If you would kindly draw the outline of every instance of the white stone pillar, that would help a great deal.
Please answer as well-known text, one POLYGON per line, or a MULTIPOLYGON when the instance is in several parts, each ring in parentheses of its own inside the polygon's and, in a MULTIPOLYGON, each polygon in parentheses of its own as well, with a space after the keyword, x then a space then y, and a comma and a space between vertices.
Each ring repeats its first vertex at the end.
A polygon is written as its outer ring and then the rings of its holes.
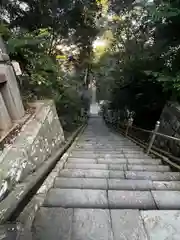
POLYGON ((0 65, 0 73, 5 75, 6 79, 6 83, 4 85, 1 89, 1 93, 5 103, 7 109, 12 120, 18 120, 23 117, 25 113, 21 98, 18 86, 14 72, 12 66, 11 66, 7 64, 3 63, 1 64, 0 65))
POLYGON ((0 129, 1 131, 8 130, 12 125, 12 123, 8 112, 5 104, 1 93, 0 94, 0 129))

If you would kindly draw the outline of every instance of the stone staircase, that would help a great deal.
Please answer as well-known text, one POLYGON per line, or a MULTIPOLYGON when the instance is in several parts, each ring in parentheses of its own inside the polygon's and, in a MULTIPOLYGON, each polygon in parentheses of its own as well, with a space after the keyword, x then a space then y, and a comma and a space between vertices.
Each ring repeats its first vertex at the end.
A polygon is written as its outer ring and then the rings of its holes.
POLYGON ((113 133, 105 126, 101 118, 96 117, 90 119, 88 126, 80 137, 75 147, 71 153, 63 170, 59 171, 59 176, 55 179, 54 186, 48 193, 43 206, 38 212, 34 222, 33 233, 34 240, 60 240, 144 240, 148 239, 155 240, 179 240, 180 238, 180 199, 180 173, 171 171, 170 167, 163 164, 161 160, 152 158, 143 153, 142 149, 129 140, 113 133))

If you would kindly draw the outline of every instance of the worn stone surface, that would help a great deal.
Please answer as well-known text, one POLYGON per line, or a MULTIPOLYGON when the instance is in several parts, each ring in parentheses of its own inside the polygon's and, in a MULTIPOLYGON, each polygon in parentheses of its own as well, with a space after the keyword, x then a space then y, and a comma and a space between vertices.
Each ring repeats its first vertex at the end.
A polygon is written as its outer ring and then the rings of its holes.
POLYGON ((100 169, 104 170, 102 169, 108 170, 108 165, 106 164, 79 164, 67 163, 65 166, 65 168, 70 169, 100 169))
POLYGON ((166 173, 160 172, 150 172, 144 171, 146 172, 132 171, 126 171, 125 174, 126 178, 129 179, 146 179, 162 181, 169 181, 173 180, 177 181, 180 180, 180 173, 178 172, 164 172, 166 173))
POLYGON ((107 188, 107 180, 105 179, 101 179, 95 178, 97 179, 89 178, 56 178, 54 185, 55 188, 69 188, 86 189, 102 189, 106 190, 107 188))
POLYGON ((1 91, 0 94, 0 131, 5 131, 9 129, 12 125, 12 122, 7 109, 2 96, 1 91))
MULTIPOLYGON (((97 240, 101 239, 116 240, 127 239, 148 240, 153 239, 149 232, 148 227, 144 228, 143 216, 139 214, 138 210, 149 210, 156 209, 156 213, 161 211, 157 209, 163 209, 168 206, 171 209, 179 209, 179 201, 180 197, 178 191, 173 191, 179 184, 179 173, 171 172, 167 166, 162 165, 161 160, 138 158, 131 157, 131 156, 144 155, 140 153, 142 150, 122 136, 115 135, 105 127, 99 118, 94 118, 89 120, 89 125, 81 136, 69 151, 64 161, 57 164, 58 171, 53 171, 53 174, 58 172, 58 176, 55 181, 53 188, 47 194, 44 204, 48 209, 59 209, 63 207, 64 210, 73 209, 73 216, 71 219, 71 237, 67 240, 81 240, 90 239, 97 240), (122 158, 113 157, 113 151, 117 149, 122 155, 122 150, 130 156, 122 158), (89 155, 93 154, 94 157, 87 158, 78 155, 86 154, 86 150, 89 155), (70 152, 74 153, 74 148, 77 157, 69 157, 70 152), (99 158, 98 151, 100 151, 102 158, 99 158), (132 171, 126 171, 128 169, 132 171)), ((61 232, 61 225, 66 224, 66 216, 64 222, 55 217, 51 217, 51 223, 46 225, 43 222, 46 217, 42 219, 42 226, 50 226, 53 230, 54 224, 56 233, 58 226, 61 232)), ((48 191, 42 188, 40 192, 44 194, 48 191)), ((164 226, 168 228, 171 218, 169 222, 165 222, 164 226)), ((159 232, 155 232, 158 234, 156 240, 161 240, 159 232)), ((174 235, 171 233, 167 239, 173 239, 174 235)), ((177 229, 173 222, 170 227, 177 229)), ((49 187, 52 183, 51 179, 48 183, 49 187)), ((165 231, 160 228, 160 232, 165 231)), ((64 239, 60 237, 57 239, 64 239)), ((48 123, 45 127, 48 127, 48 123)))
POLYGON ((129 158, 127 160, 128 164, 134 164, 139 165, 140 164, 153 165, 157 165, 162 164, 161 160, 155 159, 157 160, 151 159, 139 159, 133 158, 135 159, 129 158))
POLYGON ((147 233, 150 240, 179 240, 180 238, 180 227, 179 229, 180 223, 180 211, 172 210, 166 211, 141 211, 141 215, 143 219, 146 230, 147 233))
POLYGON ((56 208, 45 208, 41 207, 36 216, 33 226, 32 230, 33 236, 33 240, 54 240, 58 239, 65 240, 70 240, 71 238, 71 231, 72 225, 73 211, 72 209, 56 208))
POLYGON ((180 208, 180 192, 178 191, 170 191, 170 192, 166 190, 167 191, 163 190, 165 191, 152 191, 152 194, 158 208, 161 209, 165 209, 169 210, 172 209, 176 210, 180 208))
POLYGON ((22 128, 20 133, 17 137, 14 143, 11 147, 3 157, 1 157, 1 163, 0 168, 3 170, 5 177, 10 176, 12 180, 16 182, 24 180, 28 175, 34 171, 48 158, 50 154, 54 153, 61 145, 64 141, 64 135, 57 114, 53 101, 41 101, 34 104, 40 109, 32 117, 22 128))
POLYGON ((75 208, 108 208, 108 204, 106 191, 102 190, 72 189, 59 189, 55 188, 57 189, 52 189, 50 190, 44 203, 44 206, 55 207, 75 208))
POLYGON ((107 160, 112 159, 113 159, 116 158, 114 159, 120 158, 120 159, 124 158, 124 154, 114 153, 99 153, 95 155, 99 158, 103 158, 107 160))
POLYGON ((74 163, 79 164, 77 163, 81 164, 85 163, 92 164, 96 164, 97 162, 97 160, 96 159, 92 159, 78 158, 73 158, 69 157, 68 159, 68 163, 74 163))
POLYGON ((125 164, 109 164, 108 166, 109 170, 121 170, 122 171, 123 170, 127 170, 127 165, 125 164))
POLYGON ((8 224, 0 225, 0 239, 5 240, 13 240, 17 239, 19 240, 19 232, 20 228, 22 227, 17 224, 9 224, 11 223, 8 224))
POLYGON ((74 212, 73 224, 72 231, 72 239, 75 240, 103 240, 113 240, 113 235, 111 227, 111 223, 109 210, 97 209, 75 209, 74 212))
POLYGON ((156 209, 156 207, 154 201, 152 197, 151 192, 147 191, 120 191, 110 190, 109 189, 108 194, 109 207, 113 209, 115 208, 118 209, 156 209))
POLYGON ((104 170, 88 169, 89 170, 85 169, 65 169, 61 171, 60 172, 59 176, 62 177, 70 177, 74 178, 72 177, 81 178, 108 178, 109 176, 109 170, 104 170))
POLYGON ((153 181, 153 183, 154 189, 159 190, 176 190, 180 191, 180 181, 153 181))
POLYGON ((110 170, 109 173, 109 178, 113 178, 124 179, 125 177, 124 171, 120 171, 110 170))
POLYGON ((113 179, 109 179, 108 182, 108 188, 112 190, 149 190, 154 189, 153 182, 150 180, 133 180, 113 179))
POLYGON ((151 159, 148 155, 142 154, 144 153, 138 152, 140 153, 124 153, 124 154, 126 158, 129 158, 134 159, 132 158, 139 159, 146 159, 144 160, 148 159, 146 160, 151 159))
POLYGON ((116 159, 108 159, 98 158, 97 161, 98 164, 126 164, 127 162, 128 161, 124 158, 120 159, 114 158, 116 159))
POLYGON ((78 157, 83 158, 89 158, 87 159, 91 158, 89 159, 93 158, 96 158, 96 154, 92 153, 75 153, 77 152, 73 153, 73 151, 70 155, 70 157, 74 158, 78 157))
POLYGON ((143 222, 141 218, 140 212, 137 210, 119 210, 115 209, 117 210, 110 210, 111 214, 112 223, 112 227, 114 236, 114 240, 124 240, 122 239, 131 240, 148 240, 145 229, 144 230, 143 222))
POLYGON ((147 171, 162 172, 166 172, 171 171, 169 166, 161 165, 127 165, 128 171, 147 171))

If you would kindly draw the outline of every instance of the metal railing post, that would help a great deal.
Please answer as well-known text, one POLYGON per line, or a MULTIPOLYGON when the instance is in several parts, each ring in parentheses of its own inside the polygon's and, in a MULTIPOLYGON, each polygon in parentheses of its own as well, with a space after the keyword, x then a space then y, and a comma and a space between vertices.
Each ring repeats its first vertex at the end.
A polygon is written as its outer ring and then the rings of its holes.
POLYGON ((155 128, 152 134, 149 142, 148 145, 146 152, 148 155, 150 151, 154 142, 156 135, 156 134, 158 131, 160 124, 159 120, 158 122, 157 120, 155 127, 155 128))
POLYGON ((133 122, 133 118, 132 117, 128 119, 128 121, 125 134, 126 138, 128 136, 128 132, 130 127, 132 126, 133 122))

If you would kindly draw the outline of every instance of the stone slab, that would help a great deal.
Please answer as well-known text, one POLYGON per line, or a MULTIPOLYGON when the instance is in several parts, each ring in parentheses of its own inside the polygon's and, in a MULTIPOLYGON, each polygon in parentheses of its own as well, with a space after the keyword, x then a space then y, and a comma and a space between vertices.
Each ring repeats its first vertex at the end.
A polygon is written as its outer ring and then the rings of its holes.
POLYGON ((131 180, 123 179, 109 179, 108 182, 108 188, 112 190, 150 190, 154 189, 153 182, 150 180, 131 180))
POLYGON ((147 233, 150 240, 179 240, 180 238, 180 211, 172 210, 163 210, 155 211, 157 210, 153 211, 141 211, 141 215, 143 219, 146 230, 147 233))
POLYGON ((76 164, 71 163, 67 163, 65 166, 65 168, 70 169, 101 169, 108 170, 108 165, 106 164, 78 164, 74 163, 76 164))
POLYGON ((143 151, 143 149, 139 148, 124 148, 123 151, 124 154, 129 154, 127 153, 133 154, 137 154, 143 151))
POLYGON ((122 155, 123 154, 123 150, 114 150, 116 149, 112 150, 106 149, 100 150, 102 149, 99 149, 95 150, 96 155, 97 154, 102 154, 100 153, 105 154, 103 153, 107 154, 111 154, 109 155, 113 154, 118 155, 122 155))
POLYGON ((176 210, 180 209, 180 191, 152 191, 152 193, 154 200, 155 201, 158 208, 158 209, 165 210, 163 209, 172 210, 176 210))
POLYGON ((92 158, 96 158, 96 154, 90 153, 85 153, 87 152, 83 153, 78 153, 74 152, 76 153, 72 152, 70 155, 70 157, 74 158, 78 157, 83 158, 88 158, 86 159, 92 158))
POLYGON ((59 175, 60 177, 81 178, 109 178, 109 170, 104 170, 88 169, 64 169, 62 170, 61 170, 59 175))
POLYGON ((81 163, 96 164, 97 162, 97 160, 96 159, 92 159, 78 158, 70 158, 69 156, 68 161, 68 163, 81 163))
POLYGON ((113 240, 113 234, 111 228, 111 222, 110 217, 109 210, 97 209, 75 209, 74 212, 73 224, 72 231, 72 238, 70 239, 77 240, 113 240))
POLYGON ((162 163, 162 161, 157 159, 156 160, 152 159, 139 159, 133 158, 135 159, 129 158, 127 160, 129 165, 130 164, 134 164, 138 165, 136 164, 140 165, 138 164, 154 165, 161 165, 162 163))
POLYGON ((124 153, 125 157, 127 158, 131 158, 134 159, 132 158, 139 159, 151 159, 151 157, 147 155, 146 155, 139 151, 139 153, 131 153, 127 152, 129 153, 124 153))
POLYGON ((124 154, 122 154, 116 153, 118 154, 114 153, 110 153, 112 154, 106 153, 99 153, 95 155, 99 158, 111 159, 116 158, 121 158, 119 159, 124 158, 124 154))
POLYGON ((125 177, 124 171, 120 171, 110 170, 109 173, 109 178, 115 178, 120 179, 124 179, 125 177))
POLYGON ((71 232, 73 213, 73 209, 55 208, 40 208, 36 215, 34 223, 32 229, 32 234, 33 240, 57 240, 55 239, 67 240, 71 239, 71 232))
POLYGON ((2 96, 1 91, 0 93, 0 130, 7 131, 12 125, 12 123, 7 109, 2 96))
POLYGON ((98 158, 97 161, 98 164, 126 164, 127 162, 127 160, 125 158, 123 159, 124 158, 120 159, 108 159, 98 158))
POLYGON ((54 185, 55 188, 69 188, 86 189, 99 189, 106 190, 107 188, 107 181, 106 179, 102 179, 84 178, 56 178, 54 185))
POLYGON ((147 171, 162 172, 166 172, 171 171, 170 167, 169 166, 161 165, 127 165, 128 171, 147 171))
POLYGON ((153 185, 155 190, 176 190, 180 191, 180 181, 153 181, 153 185))
POLYGON ((126 178, 129 179, 146 179, 160 181, 176 181, 180 180, 180 173, 178 172, 164 172, 166 173, 160 172, 150 172, 146 171, 142 172, 138 171, 126 171, 125 174, 126 178))
POLYGON ((122 171, 123 170, 127 170, 127 168, 126 164, 109 164, 108 166, 109 170, 121 170, 122 171))
POLYGON ((113 209, 156 209, 156 206, 153 199, 150 191, 122 191, 110 190, 109 189, 108 194, 109 207, 113 209))
POLYGON ((114 240, 148 240, 145 229, 144 230, 143 222, 141 218, 140 212, 137 210, 119 210, 115 209, 117 210, 110 210, 111 214, 112 223, 112 227, 114 236, 114 240))
POLYGON ((84 154, 96 154, 94 150, 85 149, 81 149, 77 150, 74 148, 73 147, 73 151, 71 151, 72 156, 74 154, 76 155, 81 154, 79 155, 84 154))
POLYGON ((54 207, 73 208, 108 208, 107 194, 106 191, 102 190, 98 190, 80 189, 61 189, 55 188, 57 189, 51 189, 48 193, 44 203, 44 206, 49 207, 54 207))

